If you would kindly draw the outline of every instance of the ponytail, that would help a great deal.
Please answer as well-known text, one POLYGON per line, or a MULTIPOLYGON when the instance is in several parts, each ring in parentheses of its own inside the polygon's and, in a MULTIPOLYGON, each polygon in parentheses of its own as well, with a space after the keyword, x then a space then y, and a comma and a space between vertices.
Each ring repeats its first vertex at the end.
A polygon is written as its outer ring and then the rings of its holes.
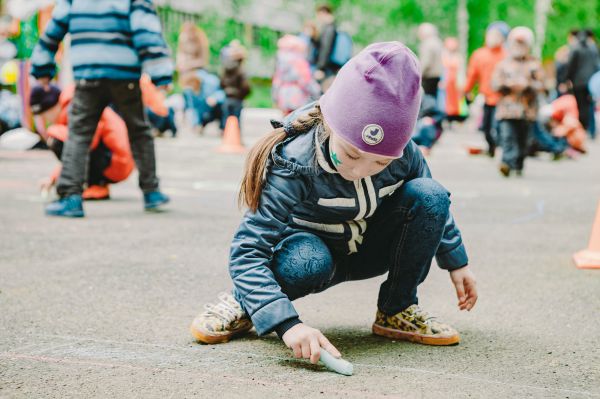
POLYGON ((323 121, 320 107, 317 103, 314 108, 309 111, 307 115, 301 117, 293 121, 289 126, 283 127, 278 127, 269 134, 260 139, 251 149, 246 160, 245 169, 238 196, 238 204, 240 207, 247 206, 252 212, 256 212, 260 204, 260 200, 266 179, 266 168, 273 149, 276 145, 286 139, 288 135, 304 134, 323 121))

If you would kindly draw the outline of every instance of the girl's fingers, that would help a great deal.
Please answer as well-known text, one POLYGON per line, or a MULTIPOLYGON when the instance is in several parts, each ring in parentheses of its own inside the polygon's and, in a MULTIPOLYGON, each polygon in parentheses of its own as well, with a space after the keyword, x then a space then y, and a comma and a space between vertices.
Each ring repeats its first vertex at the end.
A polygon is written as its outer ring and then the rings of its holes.
POLYGON ((462 280, 456 282, 455 285, 457 297, 459 301, 459 305, 465 301, 465 292, 463 282, 462 280))
POLYGON ((292 349, 294 353, 294 357, 297 358, 301 358, 302 356, 302 351, 300 345, 294 345, 292 348, 292 349))
POLYGON ((467 305, 466 310, 469 311, 473 308, 474 304, 474 301, 470 300, 469 300, 467 305))
POLYGON ((470 304, 470 308, 472 308, 475 304, 478 298, 478 296, 476 286, 474 281, 470 281, 468 284, 467 288, 468 294, 468 299, 470 304))
POLYGON ((341 353, 337 350, 323 334, 322 333, 319 337, 319 342, 320 346, 326 350, 333 356, 337 358, 341 358, 341 353))
POLYGON ((310 344, 310 352, 311 350, 310 359, 311 363, 315 364, 319 361, 320 357, 320 350, 321 350, 318 339, 316 337, 311 339, 310 344))
POLYGON ((477 300, 477 294, 475 290, 476 289, 470 288, 472 289, 469 289, 467 294, 467 298, 465 302, 466 308, 469 311, 473 308, 477 300))
POLYGON ((308 359, 310 358, 311 350, 310 343, 308 342, 302 342, 301 346, 302 348, 302 357, 306 359, 308 359))
POLYGON ((477 301, 477 296, 476 294, 473 296, 469 299, 469 309, 467 310, 471 310, 475 305, 477 301))
POLYGON ((293 351, 295 359, 296 358, 300 358, 302 357, 302 353, 300 345, 296 345, 291 348, 293 351))

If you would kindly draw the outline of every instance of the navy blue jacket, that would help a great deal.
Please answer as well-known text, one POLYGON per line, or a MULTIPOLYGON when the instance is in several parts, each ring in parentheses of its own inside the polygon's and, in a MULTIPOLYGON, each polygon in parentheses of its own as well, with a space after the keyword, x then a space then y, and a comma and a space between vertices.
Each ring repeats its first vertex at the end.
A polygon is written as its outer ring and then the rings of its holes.
MULTIPOLYGON (((289 121, 313 107, 312 103, 290 116, 284 124, 288 137, 273 148, 265 185, 257 211, 246 213, 234 237, 230 253, 230 273, 244 309, 249 315, 259 335, 269 333, 282 323, 292 319, 298 319, 298 315, 289 299, 281 290, 270 268, 274 247, 283 239, 292 234, 302 231, 314 233, 339 250, 344 250, 348 253, 359 251, 362 237, 368 226, 369 220, 379 206, 405 182, 419 177, 431 177, 430 171, 418 147, 411 141, 406 148, 402 157, 394 161, 379 174, 355 182, 345 180, 332 168, 325 157, 327 153, 319 142, 319 126, 304 134, 293 134, 289 121)), ((450 213, 442 239, 436 255, 437 264, 443 269, 454 270, 466 265, 468 261, 461 235, 450 213)))

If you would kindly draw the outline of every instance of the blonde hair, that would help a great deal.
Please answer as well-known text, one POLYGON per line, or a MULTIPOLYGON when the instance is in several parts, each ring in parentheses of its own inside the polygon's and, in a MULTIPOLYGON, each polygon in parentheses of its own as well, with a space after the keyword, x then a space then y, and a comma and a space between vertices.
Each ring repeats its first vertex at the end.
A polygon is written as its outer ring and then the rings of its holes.
MULTIPOLYGON (((304 134, 310 131, 315 127, 319 125, 323 126, 323 118, 321 112, 320 107, 317 103, 308 113, 291 122, 291 128, 292 132, 287 132, 283 127, 279 127, 263 137, 253 146, 248 155, 246 160, 244 174, 241 184, 238 196, 238 203, 240 207, 247 206, 252 212, 256 212, 260 204, 260 199, 266 180, 267 164, 270 158, 273 148, 288 137, 288 134, 304 134)), ((321 129, 324 134, 326 129, 321 129)))

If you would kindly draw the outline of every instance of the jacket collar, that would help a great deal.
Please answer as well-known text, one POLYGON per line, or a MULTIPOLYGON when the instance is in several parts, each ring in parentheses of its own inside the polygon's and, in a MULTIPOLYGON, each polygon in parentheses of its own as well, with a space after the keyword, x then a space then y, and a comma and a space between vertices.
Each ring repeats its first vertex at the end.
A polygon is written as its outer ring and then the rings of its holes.
POLYGON ((315 129, 314 138, 315 142, 316 156, 318 164, 323 170, 329 173, 334 174, 340 173, 332 167, 327 159, 328 155, 327 154, 327 150, 325 147, 327 146, 328 140, 321 144, 319 139, 321 127, 319 128, 315 129))

